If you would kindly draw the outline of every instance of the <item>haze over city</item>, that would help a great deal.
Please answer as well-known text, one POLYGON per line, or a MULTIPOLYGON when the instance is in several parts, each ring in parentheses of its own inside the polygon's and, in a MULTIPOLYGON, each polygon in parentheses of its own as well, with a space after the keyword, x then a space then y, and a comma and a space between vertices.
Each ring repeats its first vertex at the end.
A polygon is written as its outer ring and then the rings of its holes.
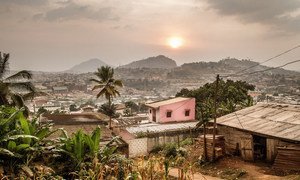
MULTIPOLYGON (((123 65, 133 61, 162 54, 175 60, 179 65, 187 62, 210 61, 218 61, 227 57, 233 57, 241 59, 248 59, 260 62, 292 47, 300 44, 300 0, 294 0, 285 1, 279 0, 248 0, 244 1, 234 0, 221 1, 217 0, 155 0, 151 1, 145 0, 63 0, 0 0, 0 7, 0 50, 11 54, 10 69, 26 69, 44 71, 60 71, 65 70, 79 63, 92 58, 98 58, 114 66, 123 65)), ((267 66, 277 66, 297 59, 300 54, 300 49, 296 50, 271 62, 267 66)), ((300 62, 286 67, 288 69, 300 71, 300 62)))

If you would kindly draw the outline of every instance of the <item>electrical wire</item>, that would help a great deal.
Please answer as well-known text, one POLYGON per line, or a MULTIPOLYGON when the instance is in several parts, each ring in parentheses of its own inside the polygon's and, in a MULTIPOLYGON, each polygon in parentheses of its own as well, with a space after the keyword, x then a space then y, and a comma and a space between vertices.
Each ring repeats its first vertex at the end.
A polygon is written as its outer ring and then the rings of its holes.
POLYGON ((230 74, 225 76, 221 76, 224 78, 237 75, 242 72, 246 71, 250 69, 258 66, 265 63, 270 61, 281 56, 290 52, 300 47, 300 45, 298 45, 285 51, 266 60, 257 64, 246 68, 232 74, 230 74))

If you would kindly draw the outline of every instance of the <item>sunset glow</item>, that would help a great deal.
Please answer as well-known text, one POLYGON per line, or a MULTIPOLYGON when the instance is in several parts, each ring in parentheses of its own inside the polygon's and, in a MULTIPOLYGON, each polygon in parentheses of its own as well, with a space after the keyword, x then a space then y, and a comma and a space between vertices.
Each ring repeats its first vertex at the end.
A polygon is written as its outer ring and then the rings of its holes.
POLYGON ((179 37, 172 37, 168 39, 168 45, 173 48, 176 49, 174 48, 178 48, 182 46, 183 44, 183 39, 179 37))

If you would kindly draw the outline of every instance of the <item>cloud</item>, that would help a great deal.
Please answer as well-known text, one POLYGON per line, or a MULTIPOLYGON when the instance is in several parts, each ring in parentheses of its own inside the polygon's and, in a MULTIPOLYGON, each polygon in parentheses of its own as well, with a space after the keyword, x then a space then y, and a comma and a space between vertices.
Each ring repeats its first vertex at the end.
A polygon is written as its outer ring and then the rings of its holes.
MULTIPOLYGON (((118 20, 119 18, 118 16, 114 15, 112 7, 100 7, 102 6, 97 7, 93 6, 90 4, 83 4, 73 0, 69 0, 69 1, 62 3, 58 3, 60 6, 50 10, 46 12, 43 16, 44 19, 50 21, 62 21, 71 20, 86 19, 90 19, 99 21, 110 20, 118 20)), ((37 14, 32 18, 41 18, 41 14, 37 14)))
POLYGON ((281 0, 207 0, 209 7, 216 10, 218 14, 228 16, 233 16, 237 18, 241 21, 245 23, 258 23, 269 26, 276 31, 281 31, 295 33, 300 32, 300 0, 287 0, 289 1, 281 0))
POLYGON ((44 5, 48 3, 48 0, 1 0, 1 3, 2 5, 5 4, 9 5, 14 4, 18 5, 33 6, 37 6, 44 5))

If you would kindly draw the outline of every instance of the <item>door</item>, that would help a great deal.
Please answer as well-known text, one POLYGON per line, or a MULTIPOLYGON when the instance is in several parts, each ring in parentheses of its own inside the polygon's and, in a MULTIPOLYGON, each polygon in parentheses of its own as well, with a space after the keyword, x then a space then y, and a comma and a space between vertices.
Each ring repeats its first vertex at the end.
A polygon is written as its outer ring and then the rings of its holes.
POLYGON ((153 122, 156 122, 156 110, 154 109, 152 109, 152 118, 153 122))
POLYGON ((254 160, 253 155, 253 140, 252 136, 248 136, 250 137, 241 137, 240 143, 241 151, 241 155, 244 160, 248 161, 252 161, 254 160))

